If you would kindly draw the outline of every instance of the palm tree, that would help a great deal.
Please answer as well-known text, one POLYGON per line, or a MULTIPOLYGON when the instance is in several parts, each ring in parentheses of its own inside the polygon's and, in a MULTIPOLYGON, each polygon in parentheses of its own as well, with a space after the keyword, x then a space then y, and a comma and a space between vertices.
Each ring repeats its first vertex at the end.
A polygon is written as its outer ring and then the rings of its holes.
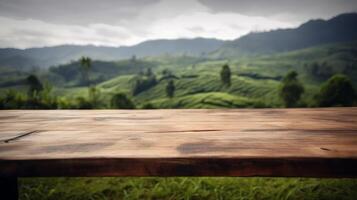
POLYGON ((97 87, 96 89, 96 85, 91 86, 89 78, 89 72, 91 68, 92 64, 92 60, 88 57, 84 57, 83 55, 80 59, 80 64, 82 68, 82 76, 84 81, 87 85, 88 89, 88 97, 92 108, 97 108, 97 107, 99 104, 100 95, 100 91, 97 87))
POLYGON ((80 64, 82 68, 82 76, 83 80, 87 85, 88 87, 89 85, 89 69, 90 71, 92 61, 91 60, 89 57, 85 57, 83 55, 80 59, 80 64))

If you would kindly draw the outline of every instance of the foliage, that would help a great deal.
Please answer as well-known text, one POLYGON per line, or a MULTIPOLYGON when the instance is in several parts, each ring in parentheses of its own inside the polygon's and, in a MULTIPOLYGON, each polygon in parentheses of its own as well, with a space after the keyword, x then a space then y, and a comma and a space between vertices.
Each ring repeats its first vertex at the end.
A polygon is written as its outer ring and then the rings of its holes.
POLYGON ((29 75, 26 80, 27 80, 27 82, 29 86, 29 88, 28 92, 29 96, 32 96, 36 94, 37 93, 41 92, 43 90, 43 86, 39 79, 34 75, 29 75))
POLYGON ((88 93, 89 100, 90 104, 91 102, 92 108, 100 108, 100 103, 101 105, 100 98, 101 96, 100 91, 97 87, 93 86, 91 86, 90 88, 89 86, 89 92, 88 90, 89 94, 88 93))
POLYGON ((78 97, 77 96, 76 101, 75 107, 78 109, 93 109, 94 107, 91 101, 83 97, 78 97))
POLYGON ((165 69, 161 71, 162 76, 165 76, 163 77, 167 76, 171 76, 172 74, 172 72, 170 70, 166 69, 165 69))
POLYGON ((18 109, 23 107, 25 100, 24 101, 25 97, 22 95, 13 90, 7 90, 0 100, 0 108, 3 109, 18 109))
MULTIPOLYGON (((110 100, 113 93, 121 92, 132 96, 132 100, 140 106, 150 102, 167 101, 166 87, 169 80, 174 80, 175 91, 172 99, 175 103, 177 99, 194 99, 198 93, 223 93, 232 95, 239 98, 243 97, 253 101, 263 102, 265 107, 280 107, 284 105, 279 96, 280 89, 279 84, 282 76, 292 69, 299 73, 299 81, 304 84, 305 90, 296 106, 314 106, 313 101, 319 106, 318 102, 313 98, 318 94, 322 81, 330 76, 330 73, 342 73, 349 77, 355 87, 357 83, 357 61, 356 57, 357 43, 350 43, 346 44, 333 44, 296 51, 266 56, 260 56, 226 60, 220 60, 197 58, 185 56, 173 56, 167 55, 140 59, 136 58, 135 63, 131 60, 125 60, 113 62, 92 61, 90 75, 90 85, 95 85, 100 92, 100 105, 91 107, 102 108, 110 108, 110 100), (221 67, 229 62, 231 74, 230 87, 226 87, 220 80, 221 67), (309 69, 315 62, 318 66, 314 73, 309 69), (141 71, 142 75, 136 75, 141 71), (151 72, 147 73, 149 67, 151 72)), ((50 72, 40 71, 35 74, 39 80, 47 80, 52 84, 51 98, 57 99, 59 108, 76 108, 81 106, 75 105, 79 102, 92 101, 88 95, 88 89, 81 83, 81 68, 79 60, 71 63, 51 68, 50 72), (84 101, 78 101, 77 97, 84 97, 84 101)), ((6 90, 14 90, 20 93, 28 92, 28 85, 26 79, 29 73, 10 70, 0 65, 0 98, 4 97, 6 90)), ((161 108, 159 104, 154 108, 161 108)), ((177 104, 178 108, 182 104, 177 104)))
POLYGON ((118 93, 114 95, 113 96, 111 100, 111 108, 122 109, 134 109, 135 107, 134 103, 124 94, 122 93, 118 93))
POLYGON ((42 92, 38 93, 33 93, 30 97, 29 95, 25 95, 14 90, 9 90, 5 92, 5 93, 0 99, 0 109, 56 109, 57 107, 57 99, 54 97, 50 96, 46 90, 42 92))
MULTIPOLYGON (((128 75, 138 73, 144 69, 151 68, 155 68, 157 64, 153 62, 139 60, 137 59, 134 63, 130 60, 123 60, 115 62, 93 60, 91 63, 89 82, 91 84, 97 84, 119 76, 128 75)), ((83 81, 83 68, 78 60, 67 64, 49 68, 49 75, 56 76, 56 83, 63 83, 56 86, 71 86, 69 87, 78 86, 88 86, 83 81), (62 79, 62 81, 59 80, 62 79)))
POLYGON ((320 63, 314 62, 310 64, 307 64, 304 66, 306 71, 310 74, 315 78, 318 80, 322 80, 322 81, 326 80, 331 77, 335 73, 332 68, 333 67, 329 66, 326 62, 320 63))
POLYGON ((150 77, 154 75, 151 68, 148 68, 146 71, 145 75, 148 77, 150 77))
POLYGON ((292 107, 297 106, 297 104, 299 101, 304 91, 304 88, 297 78, 298 74, 294 71, 291 71, 285 76, 282 82, 282 84, 280 88, 280 93, 279 93, 282 100, 283 100, 286 107, 292 107))
POLYGON ((155 106, 151 103, 146 103, 140 108, 145 109, 155 109, 155 106))
MULTIPOLYGON (((296 51, 264 56, 260 56, 226 60, 203 59, 185 56, 172 56, 168 55, 138 59, 134 62, 130 60, 111 62, 97 61, 93 60, 90 75, 90 85, 96 85, 101 92, 101 108, 110 107, 111 93, 122 92, 128 95, 132 95, 135 87, 135 95, 131 98, 139 105, 143 105, 148 102, 162 99, 166 97, 166 87, 168 80, 175 79, 175 97, 179 98, 200 93, 220 92, 261 101, 266 105, 273 107, 282 107, 284 102, 279 99, 279 84, 282 76, 292 69, 299 73, 299 79, 304 85, 305 90, 297 106, 313 105, 314 97, 318 92, 323 80, 335 73, 342 73, 348 76, 355 87, 357 83, 357 61, 356 57, 357 43, 349 43, 347 44, 333 44, 296 51), (221 83, 220 76, 221 66, 229 62, 231 71, 231 86, 227 87, 221 83), (156 84, 151 84, 146 75, 148 68, 151 68, 151 73, 156 75, 156 84), (315 63, 319 66, 314 76, 309 68, 315 63), (142 76, 136 75, 142 71, 142 76), (138 78, 140 83, 136 84, 138 78), (141 87, 144 85, 149 87, 141 87)), ((39 80, 48 80, 53 86, 53 96, 58 96, 61 100, 65 99, 73 107, 77 97, 82 96, 88 98, 88 90, 81 82, 81 67, 78 60, 67 64, 51 68, 49 72, 36 73, 39 80)), ((27 73, 10 70, 4 66, 0 66, 0 91, 11 89, 21 92, 27 92, 29 87, 24 85, 27 73)))
POLYGON ((319 106, 325 107, 328 106, 352 106, 355 100, 356 96, 356 92, 349 78, 344 75, 337 74, 339 75, 335 75, 328 80, 321 88, 320 92, 318 96, 318 102, 319 106))
POLYGON ((79 109, 79 107, 77 103, 77 99, 74 101, 68 100, 70 99, 65 98, 61 97, 63 98, 58 98, 57 101, 57 109, 79 109))
POLYGON ((172 98, 174 95, 175 91, 175 87, 174 82, 173 80, 169 80, 169 81, 166 87, 166 93, 167 97, 172 98))
POLYGON ((230 67, 226 64, 224 65, 223 66, 220 73, 221 80, 224 85, 230 86, 231 84, 231 72, 230 67))
POLYGON ((92 63, 91 59, 89 57, 85 57, 83 55, 80 59, 80 62, 82 74, 82 83, 86 85, 89 85, 90 83, 89 74, 90 68, 91 70, 92 63))
POLYGON ((169 108, 173 109, 178 108, 192 109, 192 108, 196 109, 200 109, 205 108, 203 109, 226 108, 259 108, 272 107, 264 104, 264 102, 243 97, 232 95, 226 93, 218 92, 210 92, 208 93, 201 93, 168 99, 166 98, 153 101, 149 102, 156 108, 162 108, 166 109, 169 108))
POLYGON ((153 87, 157 84, 156 76, 151 74, 150 76, 146 77, 141 77, 143 76, 136 77, 134 87, 133 85, 132 93, 134 96, 139 94, 140 93, 153 87))

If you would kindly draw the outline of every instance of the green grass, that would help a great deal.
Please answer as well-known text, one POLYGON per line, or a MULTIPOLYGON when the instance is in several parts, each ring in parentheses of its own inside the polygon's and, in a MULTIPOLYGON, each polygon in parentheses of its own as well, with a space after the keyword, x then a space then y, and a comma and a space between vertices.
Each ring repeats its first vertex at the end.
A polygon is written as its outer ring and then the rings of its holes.
POLYGON ((173 199, 171 200, 181 199, 185 200, 192 199, 219 200, 230 199, 289 199, 293 200, 308 199, 350 199, 352 200, 357 198, 357 179, 317 179, 295 178, 229 178, 225 177, 219 178, 209 178, 205 177, 201 178, 184 177, 172 178, 158 178, 155 177, 151 178, 21 178, 19 182, 20 188, 20 200, 61 200, 69 199, 73 200, 120 199, 173 199))

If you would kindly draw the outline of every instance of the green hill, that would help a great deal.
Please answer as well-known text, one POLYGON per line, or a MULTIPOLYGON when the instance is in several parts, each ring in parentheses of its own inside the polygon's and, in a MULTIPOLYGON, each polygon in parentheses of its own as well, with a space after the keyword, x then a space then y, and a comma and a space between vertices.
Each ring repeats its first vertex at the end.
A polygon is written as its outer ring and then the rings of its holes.
POLYGON ((220 92, 210 92, 208 93, 201 93, 173 98, 165 98, 152 101, 149 103, 155 108, 192 108, 196 109, 201 108, 209 109, 214 108, 236 108, 267 107, 262 101, 253 100, 246 97, 242 97, 220 92))
MULTIPOLYGON (((90 68, 88 73, 91 84, 97 84, 115 77, 123 75, 139 73, 146 69, 153 68, 157 67, 157 64, 153 62, 138 60, 124 60, 115 62, 101 61, 93 61, 90 68)), ((85 84, 81 82, 82 70, 80 63, 77 61, 69 64, 59 66, 50 68, 49 73, 50 76, 55 77, 50 80, 53 84, 61 86, 80 86, 85 84)))
MULTIPOLYGON (((209 59, 201 57, 179 56, 166 55, 141 59, 124 60, 115 62, 93 61, 90 76, 91 84, 99 87, 101 98, 107 107, 112 94, 123 92, 130 96, 138 107, 150 103, 159 108, 174 108, 233 107, 278 107, 282 105, 278 96, 278 87, 283 76, 293 69, 298 72, 300 81, 304 84, 306 92, 303 96, 303 102, 310 102, 316 94, 321 84, 334 74, 341 73, 347 75, 357 86, 357 42, 325 45, 296 51, 271 55, 237 58, 229 60, 209 59), (232 73, 231 87, 222 85, 219 74, 222 66, 228 63, 232 73), (173 80, 176 88, 174 99, 167 99, 165 89, 169 80, 173 80), (133 90, 138 81, 144 82, 154 77, 153 82, 134 93, 133 90), (217 102, 209 105, 204 100, 217 102)), ((56 95, 72 99, 82 96, 88 96, 88 90, 81 81, 81 68, 78 62, 73 62, 69 64, 51 68, 48 72, 40 71, 39 76, 43 81, 47 80, 54 86, 54 91, 56 95)), ((30 73, 5 68, 1 69, 10 75, 0 82, 2 90, 9 88, 16 88, 20 91, 26 88, 20 86, 25 85, 24 78, 30 73)))

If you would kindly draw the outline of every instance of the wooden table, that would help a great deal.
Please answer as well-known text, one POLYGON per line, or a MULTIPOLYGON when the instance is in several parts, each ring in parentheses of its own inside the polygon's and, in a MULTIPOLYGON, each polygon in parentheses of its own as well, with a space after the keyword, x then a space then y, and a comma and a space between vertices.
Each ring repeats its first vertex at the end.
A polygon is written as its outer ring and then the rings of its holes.
POLYGON ((323 109, 244 109, 222 110, 54 110, 42 111, 26 110, 0 111, 0 174, 2 187, 8 187, 11 194, 11 188, 16 189, 16 177, 89 176, 272 176, 295 177, 357 177, 357 108, 325 108, 323 109))

